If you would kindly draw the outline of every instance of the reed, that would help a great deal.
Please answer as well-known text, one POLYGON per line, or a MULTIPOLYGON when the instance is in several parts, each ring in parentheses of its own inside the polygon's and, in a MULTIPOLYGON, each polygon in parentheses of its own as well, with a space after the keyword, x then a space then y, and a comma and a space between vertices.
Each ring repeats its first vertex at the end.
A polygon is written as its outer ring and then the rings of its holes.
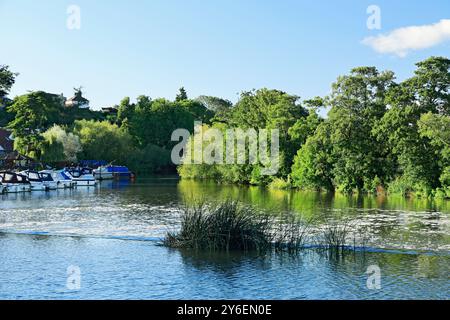
POLYGON ((270 251, 293 254, 300 252, 308 243, 315 242, 320 248, 329 252, 342 252, 350 248, 357 248, 357 242, 355 236, 356 227, 353 222, 347 219, 334 220, 328 219, 325 224, 318 227, 313 225, 312 221, 304 221, 293 214, 286 214, 277 218, 261 212, 250 206, 243 205, 236 201, 227 200, 218 204, 212 205, 203 202, 184 206, 181 211, 181 227, 179 231, 173 232, 168 232, 163 240, 162 245, 173 248, 218 251, 252 251, 265 252, 270 251))
POLYGON ((220 251, 218 250, 265 251, 271 246, 272 238, 271 230, 272 226, 272 221, 268 215, 259 213, 251 207, 241 205, 237 202, 228 200, 217 205, 206 205, 202 203, 186 206, 182 210, 181 228, 179 232, 169 232, 163 241, 163 245, 174 248, 187 248, 201 250, 220 251))

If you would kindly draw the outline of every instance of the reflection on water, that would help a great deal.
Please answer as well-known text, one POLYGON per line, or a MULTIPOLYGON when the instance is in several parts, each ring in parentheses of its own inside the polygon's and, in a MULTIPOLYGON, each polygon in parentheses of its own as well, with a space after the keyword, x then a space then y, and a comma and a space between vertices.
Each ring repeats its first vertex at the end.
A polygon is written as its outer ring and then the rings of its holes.
POLYGON ((449 275, 450 211, 449 203, 407 199, 399 197, 348 197, 340 195, 286 191, 272 191, 254 187, 242 187, 166 179, 149 179, 131 183, 105 182, 97 188, 52 191, 47 193, 11 194, 0 196, 0 299, 258 299, 448 299, 450 295, 449 275), (408 252, 400 250, 396 253, 376 252, 357 252, 333 258, 317 250, 305 250, 298 256, 240 254, 236 253, 221 254, 201 253, 166 249, 147 239, 161 237, 167 230, 179 227, 180 204, 193 198, 214 201, 233 198, 275 214, 290 211, 307 218, 315 217, 315 223, 320 225, 326 217, 348 217, 367 227, 371 233, 370 244, 373 248, 415 249, 408 252), (82 287, 78 292, 66 289, 67 267, 72 265, 81 267, 82 287), (382 290, 368 290, 366 270, 371 265, 379 265, 382 273, 382 290), (431 250, 432 254, 420 252, 431 250))
POLYGON ((186 251, 170 250, 156 245, 150 241, 125 241, 104 239, 0 234, 0 299, 413 299, 448 299, 450 295, 448 275, 449 256, 384 253, 352 253, 338 258, 331 258, 314 250, 306 250, 298 256, 275 255, 261 256, 234 253, 226 254, 197 253, 186 251), (72 265, 81 268, 81 289, 73 291, 66 287, 67 267, 72 265), (367 288, 367 267, 377 264, 381 270, 381 290, 371 290, 367 288))
POLYGON ((82 188, 71 190, 61 190, 44 193, 12 194, 0 196, 0 231, 12 233, 46 233, 54 235, 76 235, 81 236, 138 238, 161 237, 167 230, 179 227, 179 206, 184 200, 199 199, 214 201, 233 198, 275 214, 290 211, 302 216, 306 219, 315 218, 315 223, 320 224, 328 217, 347 217, 366 227, 370 234, 369 245, 378 248, 428 250, 449 252, 450 248, 450 202, 415 199, 406 199, 402 197, 348 196, 337 194, 268 190, 256 187, 232 186, 207 182, 179 181, 175 179, 147 179, 132 183, 126 181, 118 182, 104 182, 97 188, 82 188))

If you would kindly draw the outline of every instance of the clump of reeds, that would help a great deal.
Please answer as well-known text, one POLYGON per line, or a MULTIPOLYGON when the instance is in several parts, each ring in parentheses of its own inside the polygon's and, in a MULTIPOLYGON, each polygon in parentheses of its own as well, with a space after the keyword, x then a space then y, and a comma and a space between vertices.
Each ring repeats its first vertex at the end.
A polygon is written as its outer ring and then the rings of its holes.
POLYGON ((181 211, 181 229, 176 232, 168 232, 162 243, 166 247, 176 248, 215 251, 251 251, 266 252, 270 250, 277 252, 286 252, 290 254, 298 253, 307 243, 316 242, 319 248, 323 249, 330 253, 341 252, 357 247, 357 242, 355 236, 356 227, 350 219, 327 219, 326 223, 319 227, 313 227, 310 222, 305 222, 292 213, 277 218, 261 212, 250 206, 246 206, 231 200, 226 201, 215 205, 201 203, 186 205, 181 211))
POLYGON ((229 200, 217 205, 207 205, 203 203, 187 206, 182 210, 181 223, 181 228, 179 232, 169 232, 163 242, 164 245, 174 248, 185 248, 216 251, 222 250, 261 251, 267 250, 271 246, 272 236, 271 232, 272 222, 269 216, 258 212, 251 207, 240 205, 238 202, 229 200))
POLYGON ((272 243, 275 250, 277 252, 298 253, 301 249, 303 249, 310 236, 310 232, 309 223, 304 221, 300 219, 294 214, 289 214, 281 218, 276 225, 273 234, 272 243))
POLYGON ((319 239, 319 246, 331 253, 338 253, 346 251, 354 251, 357 249, 364 249, 367 241, 367 230, 356 225, 356 222, 346 218, 339 219, 329 219, 325 225, 321 227, 319 239))

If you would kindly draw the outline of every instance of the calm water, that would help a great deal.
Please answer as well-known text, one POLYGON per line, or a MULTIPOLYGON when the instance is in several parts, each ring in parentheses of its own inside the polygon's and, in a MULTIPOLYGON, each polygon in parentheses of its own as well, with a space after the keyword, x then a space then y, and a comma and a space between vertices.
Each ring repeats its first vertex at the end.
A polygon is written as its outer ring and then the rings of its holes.
POLYGON ((88 299, 242 299, 405 299, 418 298, 450 299, 449 265, 450 259, 450 203, 396 198, 334 196, 323 194, 277 191, 269 191, 253 187, 220 186, 213 183, 178 182, 174 179, 149 179, 133 184, 121 184, 105 183, 96 189, 61 190, 50 193, 0 196, 0 299, 88 299), (315 250, 307 250, 298 257, 274 256, 259 257, 251 255, 199 254, 168 249, 158 246, 155 240, 179 226, 179 204, 194 198, 214 201, 231 197, 273 213, 291 211, 305 218, 318 217, 315 223, 319 225, 328 217, 349 218, 367 227, 371 235, 369 243, 374 252, 350 254, 339 258, 331 258, 315 250), (381 271, 381 290, 369 290, 366 285, 367 277, 366 271, 369 265, 378 265, 381 271), (81 289, 72 291, 66 287, 68 266, 78 266, 81 272, 81 289))

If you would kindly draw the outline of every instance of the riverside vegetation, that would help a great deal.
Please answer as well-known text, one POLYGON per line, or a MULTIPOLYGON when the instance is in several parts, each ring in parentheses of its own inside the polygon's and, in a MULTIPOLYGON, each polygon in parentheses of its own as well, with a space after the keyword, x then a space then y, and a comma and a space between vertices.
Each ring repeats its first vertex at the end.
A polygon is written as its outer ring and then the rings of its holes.
POLYGON ((57 96, 41 91, 28 93, 10 100, 5 99, 17 75, 4 66, 0 67, 0 98, 7 107, 0 109, 0 125, 9 128, 15 136, 15 149, 41 162, 70 161, 93 158, 123 163, 135 171, 145 173, 177 170, 182 178, 210 179, 223 183, 240 183, 267 186, 280 189, 295 188, 332 191, 373 193, 382 192, 429 197, 450 198, 450 60, 444 57, 431 57, 419 63, 411 78, 398 83, 392 71, 380 71, 373 67, 359 67, 338 78, 332 85, 330 95, 301 101, 299 97, 279 90, 263 89, 242 92, 236 104, 222 98, 206 96, 190 99, 183 87, 173 101, 140 96, 134 102, 125 97, 117 106, 117 115, 108 115, 95 111, 64 107, 57 96), (182 165, 177 168, 171 163, 170 151, 177 142, 171 141, 171 134, 176 129, 183 128, 193 132, 194 120, 202 121, 205 127, 223 130, 230 128, 278 129, 280 133, 280 169, 275 176, 262 176, 260 164, 232 165, 182 165), (319 111, 322 107, 329 111, 326 118, 320 116, 319 111))

